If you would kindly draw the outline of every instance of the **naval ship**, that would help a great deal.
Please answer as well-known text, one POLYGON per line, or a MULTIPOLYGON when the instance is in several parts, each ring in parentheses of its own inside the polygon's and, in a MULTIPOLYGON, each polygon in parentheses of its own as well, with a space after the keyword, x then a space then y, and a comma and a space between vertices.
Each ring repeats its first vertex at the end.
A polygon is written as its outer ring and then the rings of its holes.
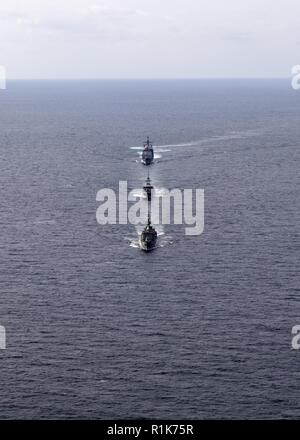
POLYGON ((150 202, 151 201, 152 191, 154 188, 151 183, 150 176, 149 178, 149 173, 148 171, 148 175, 145 186, 143 188, 145 192, 147 195, 148 202, 150 202))
POLYGON ((142 232, 140 238, 140 246, 142 250, 146 251, 150 251, 154 249, 156 245, 157 237, 157 233, 151 223, 150 215, 148 215, 148 223, 142 232))
POLYGON ((144 149, 142 153, 142 163, 145 165, 149 165, 153 162, 154 158, 154 153, 152 144, 149 140, 149 137, 147 137, 147 141, 144 144, 144 149))

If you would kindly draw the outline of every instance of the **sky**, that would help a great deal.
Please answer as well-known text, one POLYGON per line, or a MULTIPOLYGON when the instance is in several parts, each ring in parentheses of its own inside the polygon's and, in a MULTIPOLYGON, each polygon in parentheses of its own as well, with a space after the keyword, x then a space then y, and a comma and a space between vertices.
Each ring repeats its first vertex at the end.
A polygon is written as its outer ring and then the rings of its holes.
POLYGON ((15 79, 56 78, 187 78, 290 77, 292 65, 300 64, 300 0, 0 0, 0 65, 5 67, 8 78, 15 79))

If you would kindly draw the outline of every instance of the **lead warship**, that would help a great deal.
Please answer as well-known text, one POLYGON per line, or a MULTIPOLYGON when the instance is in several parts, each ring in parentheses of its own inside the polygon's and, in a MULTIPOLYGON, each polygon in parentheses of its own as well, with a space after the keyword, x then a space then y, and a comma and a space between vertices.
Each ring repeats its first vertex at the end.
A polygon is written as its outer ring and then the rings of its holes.
POLYGON ((142 250, 146 251, 150 251, 154 249, 156 245, 157 237, 157 233, 153 226, 152 227, 150 215, 148 215, 148 222, 146 226, 142 232, 140 238, 140 245, 142 250))
POLYGON ((147 141, 144 144, 144 149, 142 153, 142 163, 145 165, 151 165, 154 159, 154 153, 152 144, 149 139, 149 137, 147 137, 147 141))

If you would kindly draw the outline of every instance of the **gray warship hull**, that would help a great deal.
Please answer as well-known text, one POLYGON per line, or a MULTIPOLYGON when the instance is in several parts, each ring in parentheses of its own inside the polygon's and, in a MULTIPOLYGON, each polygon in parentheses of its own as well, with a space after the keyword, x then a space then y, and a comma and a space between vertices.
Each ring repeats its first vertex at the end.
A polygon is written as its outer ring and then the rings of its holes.
POLYGON ((148 252, 153 250, 154 248, 155 250, 157 239, 157 235, 156 231, 152 232, 147 232, 149 231, 144 230, 141 235, 140 238, 140 246, 142 250, 148 252))

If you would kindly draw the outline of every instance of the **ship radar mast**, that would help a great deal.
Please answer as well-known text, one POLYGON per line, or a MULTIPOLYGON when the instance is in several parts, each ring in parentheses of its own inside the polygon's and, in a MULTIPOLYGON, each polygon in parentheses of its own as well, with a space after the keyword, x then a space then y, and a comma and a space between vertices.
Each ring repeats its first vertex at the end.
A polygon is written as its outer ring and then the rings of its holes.
POLYGON ((150 140, 148 135, 147 138, 147 139, 145 143, 146 144, 144 145, 150 147, 148 146, 152 145, 150 140))

